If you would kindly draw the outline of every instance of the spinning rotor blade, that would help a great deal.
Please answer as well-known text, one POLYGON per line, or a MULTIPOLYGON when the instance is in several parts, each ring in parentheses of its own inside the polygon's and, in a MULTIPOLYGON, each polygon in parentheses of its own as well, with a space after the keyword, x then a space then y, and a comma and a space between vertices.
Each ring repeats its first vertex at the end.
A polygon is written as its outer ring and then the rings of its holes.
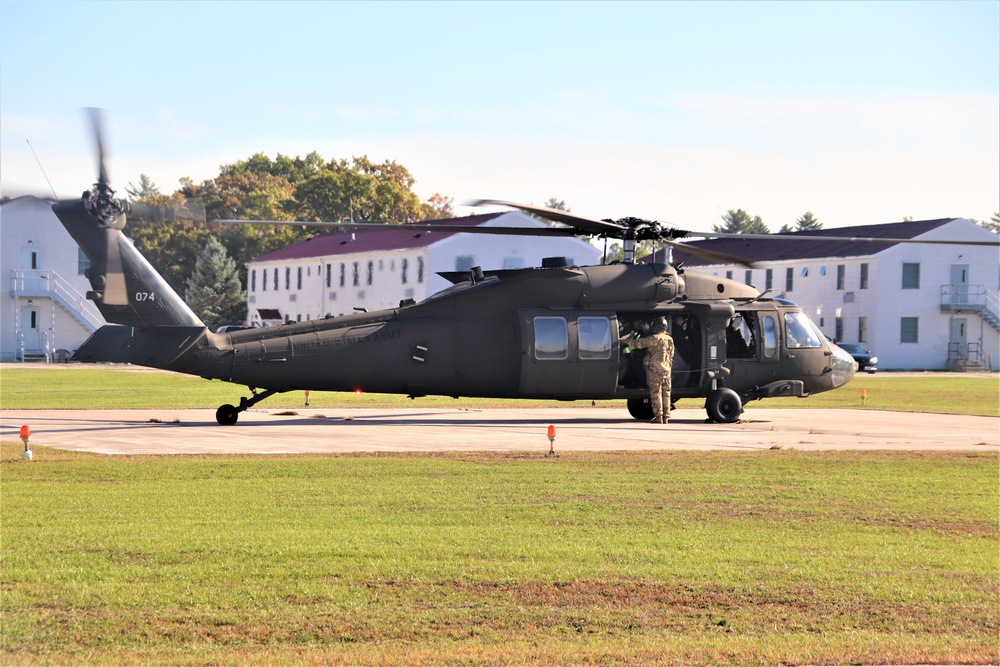
POLYGON ((487 227, 467 225, 456 225, 413 223, 390 224, 376 223, 278 221, 214 219, 212 223, 233 224, 242 224, 291 225, 338 229, 390 229, 400 231, 417 231, 503 235, 575 237, 579 233, 571 228, 560 228, 556 227, 546 228, 492 227, 487 227))
POLYGON ((109 188, 109 180, 106 167, 106 157, 103 138, 103 131, 102 110, 97 108, 87 108, 86 111, 91 123, 98 163, 98 171, 99 177, 97 185, 101 190, 109 188))
POLYGON ((206 212, 203 204, 196 201, 186 201, 182 203, 170 202, 157 205, 153 204, 133 203, 129 205, 129 214, 147 220, 160 221, 177 219, 206 222, 206 212))
MULTIPOLYGON (((790 234, 750 234, 714 232, 710 233, 694 232, 682 232, 682 238, 733 238, 754 240, 805 241, 857 242, 866 243, 907 243, 941 245, 969 245, 992 246, 1000 245, 1000 238, 996 241, 968 241, 878 237, 864 237, 825 235, 817 235, 807 232, 802 232, 790 234)), ((692 247, 682 243, 684 251, 691 251, 692 247)))
POLYGON ((466 206, 504 206, 513 208, 574 227, 588 234, 617 238, 621 238, 628 233, 628 227, 612 222, 587 218, 564 211, 541 206, 529 205, 499 200, 481 199, 465 202, 466 206))

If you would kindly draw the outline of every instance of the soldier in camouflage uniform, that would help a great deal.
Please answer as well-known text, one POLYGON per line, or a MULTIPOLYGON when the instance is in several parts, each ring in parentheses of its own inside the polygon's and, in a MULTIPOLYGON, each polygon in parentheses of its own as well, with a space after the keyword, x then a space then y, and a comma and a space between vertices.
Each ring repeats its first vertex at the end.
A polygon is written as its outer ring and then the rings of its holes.
POLYGON ((647 384, 650 394, 650 402, 653 412, 652 423, 666 424, 669 420, 672 364, 675 348, 673 338, 668 334, 666 321, 662 318, 655 322, 651 328, 651 335, 630 341, 626 337, 621 339, 622 342, 629 342, 633 347, 648 350, 644 361, 647 384))

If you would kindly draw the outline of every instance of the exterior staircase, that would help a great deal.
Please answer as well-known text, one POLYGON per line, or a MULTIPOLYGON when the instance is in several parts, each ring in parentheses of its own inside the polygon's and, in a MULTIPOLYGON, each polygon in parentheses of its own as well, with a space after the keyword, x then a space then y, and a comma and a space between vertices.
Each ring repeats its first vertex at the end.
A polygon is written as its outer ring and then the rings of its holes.
MULTIPOLYGON (((74 318, 89 333, 93 333, 106 323, 96 306, 57 273, 51 270, 14 269, 9 272, 9 294, 15 299, 48 299, 74 318)), ((34 349, 26 347, 22 324, 17 317, 18 309, 15 309, 15 324, 18 348, 16 359, 27 362, 32 361, 51 362, 53 351, 48 332, 42 332, 41 349, 34 349)))

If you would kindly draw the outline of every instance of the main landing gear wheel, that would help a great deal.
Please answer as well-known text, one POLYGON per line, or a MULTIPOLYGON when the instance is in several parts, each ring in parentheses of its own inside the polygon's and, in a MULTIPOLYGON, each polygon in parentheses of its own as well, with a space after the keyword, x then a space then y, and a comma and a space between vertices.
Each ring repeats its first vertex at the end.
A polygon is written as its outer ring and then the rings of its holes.
POLYGON ((743 411, 742 401, 739 396, 734 390, 725 387, 712 391, 709 395, 706 402, 706 410, 710 419, 713 421, 721 423, 733 423, 738 420, 743 411))
POLYGON ((653 411, 649 399, 627 399, 627 408, 631 416, 638 420, 648 421, 653 418, 653 411))

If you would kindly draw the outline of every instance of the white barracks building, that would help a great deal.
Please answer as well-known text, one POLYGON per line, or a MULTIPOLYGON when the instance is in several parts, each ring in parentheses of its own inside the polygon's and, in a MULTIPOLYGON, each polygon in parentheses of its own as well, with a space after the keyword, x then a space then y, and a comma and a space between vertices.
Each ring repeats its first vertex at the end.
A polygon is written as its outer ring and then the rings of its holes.
MULTIPOLYGON (((479 265, 484 271, 538 267, 546 257, 564 257, 570 265, 593 265, 599 262, 599 250, 585 241, 571 237, 547 237, 436 232, 407 229, 407 225, 398 225, 399 229, 360 229, 319 235, 247 262, 248 322, 258 326, 349 314, 362 309, 369 311, 399 307, 400 302, 411 299, 418 302, 450 285, 438 272, 466 271, 479 265)), ((549 225, 519 212, 502 212, 425 222, 443 225, 543 228, 549 225)))
POLYGON ((996 246, 954 245, 851 241, 851 237, 997 242, 997 235, 965 218, 943 219, 860 226, 794 233, 800 240, 719 239, 693 242, 697 245, 750 260, 754 267, 714 264, 676 250, 673 259, 696 271, 733 278, 801 306, 826 335, 837 341, 858 343, 878 356, 880 370, 996 370, 1000 364, 1000 252, 996 246), (809 241, 815 235, 844 237, 843 241, 809 241))

